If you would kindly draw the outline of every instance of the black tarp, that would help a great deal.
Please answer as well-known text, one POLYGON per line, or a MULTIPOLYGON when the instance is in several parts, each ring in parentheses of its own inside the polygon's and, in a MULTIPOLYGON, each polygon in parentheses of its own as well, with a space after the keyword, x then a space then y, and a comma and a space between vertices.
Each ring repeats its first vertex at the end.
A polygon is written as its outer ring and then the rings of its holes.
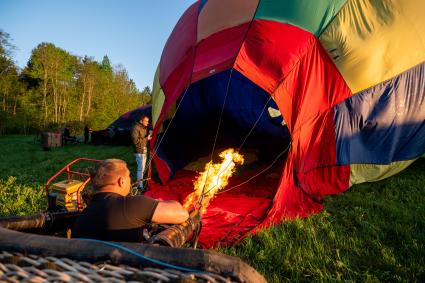
POLYGON ((91 135, 91 142, 94 144, 104 144, 123 145, 127 145, 131 144, 131 130, 135 122, 145 115, 151 119, 152 111, 151 105, 144 105, 133 110, 129 111, 122 115, 105 129, 97 131, 93 131, 91 135))

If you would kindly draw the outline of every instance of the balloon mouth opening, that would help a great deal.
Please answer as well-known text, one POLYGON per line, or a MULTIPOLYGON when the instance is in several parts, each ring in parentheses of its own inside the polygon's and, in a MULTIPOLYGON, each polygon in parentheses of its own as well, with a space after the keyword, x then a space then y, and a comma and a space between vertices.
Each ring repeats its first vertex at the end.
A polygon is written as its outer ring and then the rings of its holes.
MULTIPOLYGON (((182 169, 199 171, 209 160, 217 161, 219 153, 224 149, 232 148, 247 156, 247 162, 239 169, 243 171, 256 170, 274 163, 273 166, 282 166, 287 155, 282 153, 288 147, 290 140, 290 135, 276 104, 267 93, 238 72, 234 70, 229 84, 229 71, 219 73, 191 85, 185 94, 176 101, 178 111, 169 119, 162 122, 163 130, 168 128, 157 151, 158 156, 166 162, 172 174, 182 169)), ((159 135, 157 141, 163 137, 159 135)))

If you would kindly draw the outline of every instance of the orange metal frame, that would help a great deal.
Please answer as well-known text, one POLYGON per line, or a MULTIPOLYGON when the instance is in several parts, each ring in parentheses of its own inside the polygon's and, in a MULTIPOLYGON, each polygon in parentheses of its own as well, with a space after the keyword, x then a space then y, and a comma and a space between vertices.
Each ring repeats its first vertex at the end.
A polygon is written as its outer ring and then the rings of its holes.
POLYGON ((49 186, 52 182, 54 180, 64 172, 66 172, 68 181, 69 183, 71 180, 71 176, 74 175, 79 176, 86 177, 85 181, 81 184, 77 191, 77 209, 80 210, 82 209, 80 198, 80 192, 87 184, 90 180, 90 174, 71 170, 71 166, 77 163, 82 161, 86 161, 94 163, 99 163, 103 160, 92 159, 88 158, 78 158, 69 163, 60 170, 55 174, 46 182, 45 186, 46 194, 46 198, 48 198, 49 192, 49 186))

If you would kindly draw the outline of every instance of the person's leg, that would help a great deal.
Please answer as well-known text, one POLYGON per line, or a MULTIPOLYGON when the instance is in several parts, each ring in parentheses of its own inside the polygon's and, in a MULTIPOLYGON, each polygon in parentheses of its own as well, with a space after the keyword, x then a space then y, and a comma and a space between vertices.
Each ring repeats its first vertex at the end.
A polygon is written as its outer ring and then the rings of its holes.
POLYGON ((146 152, 145 154, 141 154, 142 173, 139 186, 139 189, 144 189, 144 184, 145 182, 143 180, 145 175, 146 165, 147 157, 146 152))
POLYGON ((143 167, 142 158, 142 154, 136 153, 135 152, 135 156, 137 165, 137 177, 138 187, 141 186, 141 181, 143 178, 143 167))

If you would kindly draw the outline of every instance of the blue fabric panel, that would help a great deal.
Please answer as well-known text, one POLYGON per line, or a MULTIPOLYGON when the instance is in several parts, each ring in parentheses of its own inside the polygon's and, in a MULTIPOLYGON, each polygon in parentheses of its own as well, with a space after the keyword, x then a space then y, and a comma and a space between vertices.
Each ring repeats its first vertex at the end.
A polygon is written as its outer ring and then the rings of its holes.
POLYGON ((395 161, 409 160, 421 156, 425 151, 425 63, 422 63, 391 79, 373 87, 354 95, 341 103, 334 108, 334 118, 337 143, 337 160, 339 164, 367 163, 380 164, 388 164, 395 161))
MULTIPOLYGON (((202 80, 191 85, 185 96, 181 101, 178 111, 158 150, 159 157, 166 161, 173 172, 183 167, 188 163, 200 157, 210 155, 221 111, 225 96, 230 74, 230 69, 202 80)), ((219 132, 216 148, 231 147, 238 148, 259 117, 262 116, 243 148, 255 148, 264 156, 274 157, 284 149, 289 142, 289 133, 286 127, 281 125, 282 117, 272 118, 268 115, 267 107, 271 106, 277 109, 278 107, 268 94, 234 69, 230 81, 230 83, 222 121, 219 132)), ((167 126, 168 121, 164 121, 164 130, 167 126)))

